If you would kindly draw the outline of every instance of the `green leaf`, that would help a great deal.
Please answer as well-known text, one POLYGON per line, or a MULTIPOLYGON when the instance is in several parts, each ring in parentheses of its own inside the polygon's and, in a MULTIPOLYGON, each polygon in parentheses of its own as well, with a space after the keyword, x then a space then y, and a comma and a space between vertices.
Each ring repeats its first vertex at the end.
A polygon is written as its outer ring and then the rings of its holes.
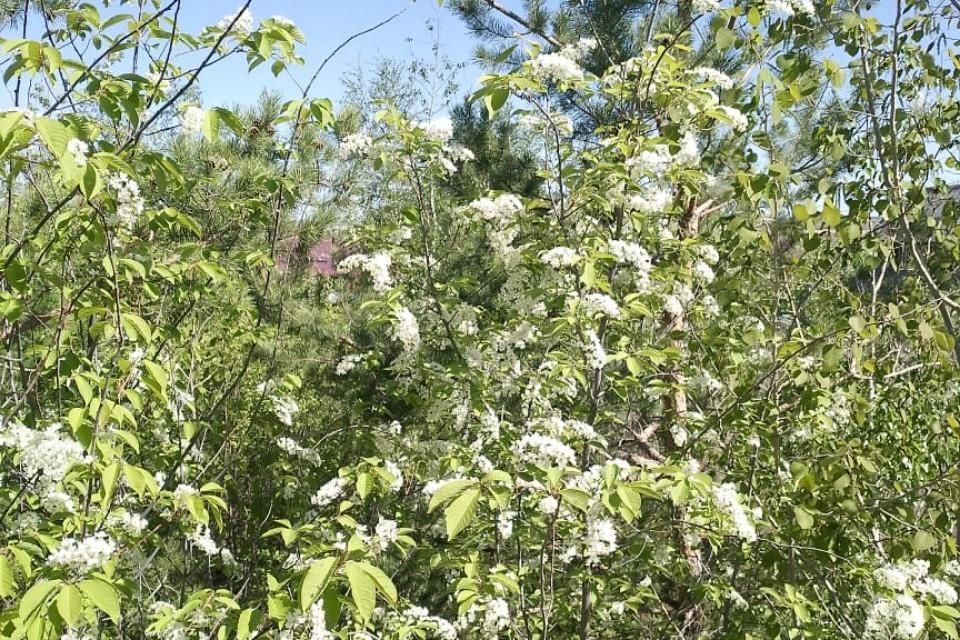
POLYGON ((942 618, 937 616, 933 616, 934 624, 950 638, 954 640, 958 640, 960 637, 955 623, 951 620, 942 618))
POLYGON ((484 95, 484 103, 487 109, 489 117, 492 117, 501 109, 506 102, 509 96, 509 92, 505 89, 501 88, 492 89, 484 95))
POLYGON ((80 616, 82 605, 82 597, 80 592, 75 585, 65 584, 59 593, 56 601, 57 609, 63 619, 69 626, 73 627, 80 616))
POLYGON ((13 571, 9 559, 4 555, 0 555, 0 597, 7 598, 14 595, 16 586, 13 571))
POLYGON ((237 640, 247 640, 255 629, 259 626, 262 614, 256 609, 249 608, 242 611, 238 617, 236 632, 236 636, 237 640))
POLYGON ((68 143, 72 137, 67 127, 62 124, 58 121, 47 117, 38 117, 35 122, 36 129, 41 138, 53 155, 59 158, 66 153, 66 148, 68 143))
POLYGON ((32 616, 38 613, 45 603, 50 595, 62 582, 58 579, 54 579, 40 582, 34 585, 25 593, 20 602, 18 609, 18 613, 21 620, 26 621, 32 616))
POLYGON ((591 495, 583 490, 573 488, 562 489, 560 493, 564 501, 581 511, 586 511, 589 505, 591 495))
POLYGON ((841 212, 831 201, 827 200, 824 204, 823 213, 823 219, 826 224, 831 227, 835 227, 841 223, 841 212))
POLYGON ((360 565, 370 576, 375 582, 379 591, 391 605, 396 605, 398 597, 396 589, 392 581, 387 574, 377 567, 368 563, 364 563, 360 565))
POLYGON ((361 563, 350 561, 345 564, 345 571, 350 589, 351 598, 356 608, 358 615, 362 621, 367 621, 375 608, 377 587, 375 580, 363 567, 361 563))
POLYGON ((328 557, 314 562, 305 574, 300 590, 300 602, 302 611, 307 612, 312 604, 316 601, 332 575, 337 565, 337 557, 328 557))
POLYGON ((470 524, 474 517, 481 493, 479 488, 474 488, 466 491, 462 494, 448 506, 444 513, 448 538, 451 540, 465 528, 470 524))
POLYGON ((734 32, 725 27, 721 27, 717 31, 715 35, 717 48, 722 51, 723 50, 731 47, 736 41, 736 36, 734 32))
POLYGON ((794 514, 797 524, 804 530, 808 530, 812 528, 814 524, 814 519, 811 513, 802 507, 796 506, 794 508, 794 514))
POLYGON ((204 136, 209 142, 213 142, 219 139, 220 135, 220 115, 218 111, 214 109, 205 110, 204 119, 202 126, 202 132, 204 136))
POLYGON ((938 605, 929 607, 933 616, 938 617, 955 619, 960 618, 960 611, 953 607, 948 605, 938 605))
POLYGON ((477 481, 470 479, 461 479, 459 480, 453 480, 441 486, 433 495, 428 506, 428 513, 432 511, 437 507, 463 492, 466 489, 475 485, 477 481))
POLYGON ((96 608, 102 611, 106 614, 115 622, 119 621, 120 613, 119 595, 113 585, 99 579, 86 579, 78 584, 79 589, 83 592, 96 608))
POLYGON ((938 544, 938 540, 933 535, 926 531, 921 529, 916 532, 912 541, 913 546, 916 551, 921 552, 931 548, 938 544))

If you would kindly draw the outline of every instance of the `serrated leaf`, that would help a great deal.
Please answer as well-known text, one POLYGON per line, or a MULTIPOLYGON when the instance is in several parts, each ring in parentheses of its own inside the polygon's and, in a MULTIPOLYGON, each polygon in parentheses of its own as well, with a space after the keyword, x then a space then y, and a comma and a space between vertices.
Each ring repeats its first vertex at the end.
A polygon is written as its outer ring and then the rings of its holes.
POLYGON ((78 587, 68 584, 63 586, 58 595, 56 601, 57 610, 60 615, 69 626, 74 626, 80 616, 82 605, 82 597, 78 587))
POLYGON ((794 510, 794 514, 797 524, 804 530, 808 530, 812 528, 814 524, 814 519, 811 513, 803 508, 795 505, 794 510))
POLYGON ((917 531, 913 537, 912 543, 915 550, 921 552, 931 548, 937 545, 938 541, 933 535, 923 529, 917 531))
POLYGON ((204 120, 202 126, 202 131, 203 135, 209 142, 213 142, 219 139, 220 135, 220 115, 216 109, 209 109, 204 112, 204 120))
POLYGON ((97 608, 106 614, 115 622, 119 621, 120 613, 119 597, 115 588, 110 584, 102 580, 96 579, 87 579, 79 583, 78 587, 97 608))
POLYGON ((12 567, 8 558, 4 555, 0 555, 0 597, 7 598, 13 596, 16 588, 12 567))
POLYGON ((328 557, 314 562, 305 574, 300 590, 300 602, 302 611, 307 612, 312 604, 316 601, 332 575, 337 564, 337 557, 328 557))
POLYGON ((375 582, 380 592, 390 604, 395 605, 397 602, 398 595, 395 587, 392 581, 387 574, 377 567, 368 563, 364 563, 360 565, 371 577, 375 582))
POLYGON ((448 482, 438 488, 431 498, 428 507, 428 513, 432 512, 437 507, 463 492, 466 489, 476 484, 476 481, 471 479, 461 479, 448 482))
POLYGON ((481 493, 479 488, 468 489, 451 503, 444 512, 447 533, 449 541, 454 539, 463 529, 467 527, 474 518, 481 493))
POLYGON ((375 580, 363 567, 361 563, 349 561, 345 565, 345 572, 350 590, 350 596, 356 608, 359 617, 363 622, 369 619, 375 607, 377 589, 375 580))
POLYGON ((567 503, 581 511, 586 511, 589 505, 590 499, 591 498, 590 494, 582 490, 574 488, 564 488, 560 493, 563 501, 567 503))
POLYGON ((21 620, 26 621, 32 616, 37 615, 45 604, 50 595, 62 582, 58 579, 54 579, 40 582, 34 585, 25 593, 20 602, 18 609, 18 613, 21 620))

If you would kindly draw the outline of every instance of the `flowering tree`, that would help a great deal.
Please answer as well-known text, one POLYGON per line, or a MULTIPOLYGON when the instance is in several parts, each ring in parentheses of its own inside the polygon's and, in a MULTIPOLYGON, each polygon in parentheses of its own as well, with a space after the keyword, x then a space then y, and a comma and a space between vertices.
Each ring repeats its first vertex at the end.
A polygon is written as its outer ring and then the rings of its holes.
POLYGON ((371 130, 337 136, 331 103, 309 96, 243 114, 196 103, 197 78, 231 54, 279 73, 298 59, 299 30, 282 16, 255 22, 247 6, 195 35, 182 31, 180 1, 138 4, 138 13, 103 15, 90 3, 36 16, 24 6, 21 37, 6 39, 6 76, 18 104, 0 115, 0 154, 7 186, 0 335, 4 339, 0 575, 0 634, 18 638, 592 638, 880 638, 957 637, 956 380, 955 201, 944 196, 953 164, 957 70, 937 60, 960 8, 898 0, 891 17, 828 2, 681 2, 676 10, 689 21, 596 76, 602 44, 586 39, 527 46, 508 72, 484 77, 472 100, 523 128, 534 143, 539 188, 533 195, 496 191, 463 201, 455 180, 476 159, 445 117, 412 122, 397 109, 383 108, 371 130), (341 207, 347 252, 319 298, 293 267, 276 267, 285 231, 301 225, 304 209, 341 207), (686 43, 696 27, 705 48, 734 53, 747 65, 735 78, 701 65, 686 43), (602 127, 575 138, 568 114, 579 106, 612 114, 602 127), (362 176, 345 201, 319 196, 314 185, 341 174, 362 176), (306 315, 324 326, 308 339, 323 365, 292 355, 307 331, 306 315), (42 40, 27 39, 32 19, 45 19, 42 40))

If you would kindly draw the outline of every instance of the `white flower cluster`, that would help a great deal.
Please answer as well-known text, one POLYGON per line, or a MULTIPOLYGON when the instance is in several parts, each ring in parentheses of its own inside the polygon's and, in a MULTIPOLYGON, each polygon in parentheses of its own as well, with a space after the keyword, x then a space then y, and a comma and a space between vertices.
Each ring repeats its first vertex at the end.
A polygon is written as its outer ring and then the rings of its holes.
POLYGON ((700 153, 699 144, 696 135, 691 131, 686 131, 680 141, 680 147, 677 153, 673 157, 673 162, 679 166, 684 167, 694 167, 699 165, 701 157, 700 153))
POLYGON ((341 376, 345 375, 356 368, 356 367, 362 360, 364 356, 357 354, 349 354, 341 358, 336 367, 335 371, 336 375, 341 376))
POLYGON ((572 266, 576 264, 579 258, 579 254, 576 250, 566 247, 559 246, 551 249, 542 254, 540 258, 542 262, 557 269, 572 266))
POLYGON ((596 46, 596 41, 591 39, 583 39, 577 43, 565 46, 555 53, 538 54, 524 63, 525 69, 533 76, 547 81, 568 82, 584 79, 584 71, 577 62, 596 46))
POLYGON ((404 476, 402 471, 397 464, 390 460, 385 460, 383 463, 384 469, 390 473, 395 478, 390 486, 390 490, 395 492, 400 490, 404 483, 404 476))
POLYGON ((744 131, 749 125, 749 119, 740 110, 726 105, 719 105, 718 108, 731 122, 731 126, 738 131, 744 131))
POLYGON ((874 571, 874 577, 881 586, 888 590, 897 592, 912 591, 915 596, 929 596, 936 604, 949 605, 957 604, 958 594, 955 588, 944 580, 929 575, 929 562, 922 560, 913 560, 909 562, 885 565, 874 571))
POLYGON ((393 283, 390 271, 392 260, 391 256, 388 252, 382 251, 372 255, 360 254, 350 255, 339 262, 338 269, 346 271, 351 271, 358 268, 362 269, 370 275, 374 290, 379 293, 384 293, 388 291, 393 283))
POLYGON ((475 160, 475 155, 470 149, 463 145, 458 143, 453 143, 446 145, 443 149, 444 152, 453 162, 462 163, 475 160))
POLYGON ((248 9, 243 9, 242 11, 238 11, 223 17, 216 25, 216 29, 220 31, 226 30, 233 24, 232 30, 241 35, 248 35, 253 29, 253 17, 251 13, 248 9))
POLYGON ((418 122, 414 123, 414 127, 423 131, 426 138, 438 142, 445 143, 453 136, 453 127, 452 122, 449 118, 441 117, 424 122, 418 122))
POLYGON ((339 147, 339 154, 342 159, 363 157, 373 147, 373 140, 370 136, 363 133, 356 133, 345 136, 341 141, 339 147))
POLYGON ((693 0, 693 7, 698 11, 702 13, 708 13, 721 10, 720 0, 693 0))
POLYGON ((374 532, 374 542, 381 552, 385 550, 393 543, 397 541, 398 535, 398 526, 396 520, 386 519, 381 517, 376 526, 374 532))
POLYGON ((500 598, 491 599, 477 598, 461 616, 458 620, 457 627, 464 630, 468 629, 476 631, 479 637, 488 638, 500 638, 500 632, 508 629, 511 623, 511 616, 508 603, 500 598))
POLYGON ((516 517, 516 512, 511 510, 501 511, 498 517, 496 526, 501 537, 504 541, 510 539, 513 533, 514 525, 514 521, 516 517))
POLYGON ((725 483, 718 486, 713 487, 713 496, 718 508, 724 512, 731 520, 735 533, 746 542, 754 542, 757 538, 757 533, 749 515, 741 502, 735 486, 731 483, 725 483))
POLYGON ((512 225, 518 213, 524 210, 523 204, 519 198, 512 194, 502 194, 494 198, 484 197, 470 203, 468 209, 476 213, 482 219, 490 223, 487 232, 489 243, 499 257, 506 263, 511 263, 516 253, 512 246, 518 230, 512 225))
POLYGON ((606 365, 607 355, 605 350, 597 334, 594 330, 590 329, 585 332, 586 336, 584 347, 584 355, 586 359, 588 367, 593 370, 600 370, 606 365))
POLYGON ((531 433, 523 436, 513 445, 513 451, 520 460, 524 462, 546 468, 571 466, 575 464, 576 456, 574 450, 557 439, 552 437, 537 433, 531 433))
POLYGON ((66 151, 71 154, 77 167, 85 167, 87 163, 87 157, 89 153, 89 145, 84 141, 77 138, 73 138, 67 142, 66 151))
POLYGON ((144 210, 144 200, 141 195, 138 183, 128 176, 122 173, 111 173, 107 180, 108 186, 115 191, 117 202, 117 207, 115 219, 118 224, 128 230, 132 230, 136 225, 144 210))
POLYGON ((648 290, 650 286, 650 274, 652 266, 651 255, 638 243, 618 240, 607 240, 607 249, 614 257, 618 264, 627 264, 632 266, 635 271, 637 289, 642 292, 648 290))
POLYGON ((661 176, 670 166, 673 161, 673 157, 670 152, 668 146, 664 144, 658 144, 650 148, 640 150, 625 160, 624 165, 631 175, 636 178, 661 176))
POLYGON ((670 294, 670 295, 665 296, 663 303, 663 308, 666 313, 673 318, 678 319, 682 317, 684 312, 683 304, 677 295, 670 294))
POLYGON ((897 639, 910 640, 917 637, 922 632, 924 624, 924 614, 922 606, 911 596, 905 594, 901 594, 893 598, 881 597, 876 599, 868 612, 865 624, 863 639, 868 640, 893 640, 897 639))
MULTIPOLYGON (((457 640, 457 631, 455 626, 446 619, 431 615, 427 609, 419 606, 410 606, 399 615, 401 626, 412 629, 416 628, 429 633, 428 637, 440 640, 457 640)), ((409 634, 412 636, 421 637, 416 634, 409 634)))
POLYGON ((694 265, 692 270, 695 278, 703 284, 709 284, 713 282, 715 278, 715 273, 709 264, 703 260, 699 260, 694 265))
POLYGON ((199 107, 194 105, 190 105, 185 108, 181 114, 180 119, 182 129, 187 133, 197 133, 201 131, 205 118, 205 111, 199 107))
POLYGON ((98 568, 110 560, 116 549, 116 543, 102 531, 83 538, 67 537, 63 538, 58 546, 47 558, 47 563, 53 566, 63 567, 82 575, 98 568))
POLYGON ((293 438, 284 436, 277 439, 277 444, 278 448, 289 455, 311 462, 319 462, 319 454, 311 449, 303 446, 293 438))
POLYGON ((816 7, 811 0, 766 0, 765 9, 770 13, 780 13, 787 16, 793 16, 797 12, 809 15, 815 15, 816 11, 816 7))
POLYGON ((83 447, 76 441, 61 434, 62 425, 55 423, 43 430, 33 430, 19 424, 8 423, 0 427, 0 446, 9 447, 19 450, 20 464, 25 476, 30 477, 38 476, 38 480, 46 484, 54 484, 61 481, 72 466, 91 462, 90 458, 86 456, 83 447))
POLYGON ((323 485, 311 498, 311 503, 316 507, 321 508, 326 506, 339 497, 347 486, 349 482, 344 478, 338 477, 332 479, 323 485))
POLYGON ((269 19, 281 26, 288 28, 296 28, 296 23, 292 20, 285 16, 281 15, 272 15, 269 19))
POLYGON ((272 395, 271 400, 273 404, 275 413, 279 421, 286 426, 292 426, 293 424, 295 415, 299 412, 299 405, 294 399, 287 396, 282 396, 272 395))
POLYGON ((617 532, 613 521, 609 519, 593 519, 588 524, 584 554, 587 563, 593 565, 597 564, 600 558, 614 553, 617 548, 617 532))
POLYGON ((722 89, 729 89, 733 87, 734 83, 733 79, 725 73, 709 67, 699 67, 692 70, 691 74, 698 77, 704 81, 715 85, 722 89))
POLYGON ((475 211, 484 220, 493 222, 508 221, 513 219, 517 213, 523 211, 524 207, 522 202, 517 196, 508 193, 499 195, 495 198, 485 197, 480 198, 470 203, 469 208, 475 211))
POLYGON ((148 526, 148 521, 141 514, 127 512, 117 514, 113 514, 108 518, 107 522, 109 526, 123 530, 128 534, 134 537, 139 537, 148 526))
POLYGON ((420 337, 418 321, 415 315, 407 307, 401 307, 394 312, 396 322, 393 328, 393 337, 401 343, 407 353, 413 353, 420 347, 420 337))
POLYGON ((585 313, 592 316, 597 314, 606 316, 610 318, 619 318, 622 313, 616 301, 608 295, 598 292, 592 292, 585 295, 581 298, 580 304, 585 313))
POLYGON ((219 546, 213 539, 209 527, 199 523, 194 530, 189 534, 188 538, 193 545, 208 556, 217 556, 221 551, 219 546))

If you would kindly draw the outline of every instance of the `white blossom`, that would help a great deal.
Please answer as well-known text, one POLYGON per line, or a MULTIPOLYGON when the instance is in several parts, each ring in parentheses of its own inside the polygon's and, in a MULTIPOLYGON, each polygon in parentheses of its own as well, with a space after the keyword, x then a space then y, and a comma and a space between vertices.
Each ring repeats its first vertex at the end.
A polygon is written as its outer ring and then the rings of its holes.
POLYGON ((395 311, 395 324, 393 328, 393 338, 402 343, 405 351, 409 353, 415 352, 419 348, 420 342, 420 336, 418 322, 416 317, 407 307, 401 307, 395 311))
POLYGON ((117 207, 115 219, 118 224, 129 231, 135 227, 144 210, 144 200, 140 193, 139 183, 122 173, 113 173, 108 176, 107 181, 108 186, 115 191, 117 202, 117 207))
POLYGON ((595 370, 600 370, 606 365, 607 355, 605 350, 599 338, 594 330, 590 329, 585 332, 586 338, 584 348, 584 354, 589 368, 595 370))
POLYGON ((734 83, 733 79, 726 74, 718 70, 707 67, 699 67, 692 70, 692 74, 699 77, 703 80, 716 85, 722 89, 729 89, 733 87, 734 83))
POLYGON ((729 517, 738 536, 747 542, 754 542, 757 538, 756 530, 741 502, 735 486, 731 483, 725 483, 718 486, 713 487, 713 497, 719 509, 729 517))
POLYGON ((509 511, 503 511, 498 515, 497 524, 497 528, 502 539, 507 540, 512 536, 514 525, 514 519, 516 515, 516 512, 507 510, 509 511))
POLYGON ((363 356, 358 354, 348 354, 342 358, 338 363, 335 370, 336 375, 341 376, 345 375, 355 369, 358 364, 362 361, 363 356))
POLYGON ((693 267, 693 274, 697 280, 705 284, 709 284, 713 282, 715 278, 715 274, 713 270, 707 262, 703 260, 700 260, 695 263, 693 267))
POLYGON ((883 597, 876 599, 867 614, 864 630, 864 638, 868 640, 911 640, 917 637, 922 632, 924 624, 924 615, 922 606, 912 597, 906 594, 901 594, 893 598, 883 597))
POLYGON ((366 154, 373 145, 373 140, 369 135, 362 133, 354 133, 346 136, 340 141, 339 150, 340 157, 344 159, 362 157, 366 154))
POLYGON ((77 167, 85 167, 87 163, 87 157, 89 153, 89 146, 86 142, 77 138, 73 138, 68 141, 66 148, 67 152, 71 154, 77 167))
POLYGON ((386 550, 390 544, 396 542, 398 535, 398 526, 396 521, 380 517, 378 523, 375 528, 375 540, 381 551, 386 550))
POLYGON ((615 525, 611 519, 594 519, 589 522, 586 537, 584 555, 588 564, 596 564, 600 558, 614 553, 617 548, 617 533, 615 525))
POLYGON ((559 53, 549 53, 538 55, 524 62, 525 69, 533 76, 546 81, 568 82, 582 80, 584 76, 584 70, 570 56, 559 53))
POLYGON ((323 485, 311 498, 311 503, 316 507, 321 508, 329 504, 340 496, 348 485, 348 481, 344 478, 338 477, 332 479, 323 485))
POLYGON ((597 292, 592 292, 583 296, 581 303, 583 308, 586 313, 591 315, 598 314, 604 315, 610 318, 619 318, 621 314, 620 308, 614 299, 608 295, 597 292))
POLYGON ((82 575, 98 568, 105 564, 116 551, 116 543, 103 532, 99 532, 83 538, 78 538, 70 536, 63 538, 58 546, 47 558, 47 564, 63 567, 82 575))
POLYGON ((428 139, 443 143, 449 140, 453 134, 453 125, 451 120, 446 117, 440 117, 424 122, 419 122, 415 123, 415 127, 422 130, 428 139))
POLYGON ((217 23, 216 28, 221 31, 225 30, 233 24, 232 31, 244 36, 248 35, 253 29, 253 17, 251 13, 247 8, 233 13, 224 17, 217 23))
POLYGON ((576 456, 574 450, 555 438, 536 433, 531 433, 525 435, 513 445, 513 451, 521 461, 543 467, 560 467, 571 466, 575 464, 576 456))
POLYGON ((190 105, 185 108, 181 114, 180 119, 183 130, 188 133, 196 133, 201 131, 205 118, 205 110, 194 105, 190 105))

